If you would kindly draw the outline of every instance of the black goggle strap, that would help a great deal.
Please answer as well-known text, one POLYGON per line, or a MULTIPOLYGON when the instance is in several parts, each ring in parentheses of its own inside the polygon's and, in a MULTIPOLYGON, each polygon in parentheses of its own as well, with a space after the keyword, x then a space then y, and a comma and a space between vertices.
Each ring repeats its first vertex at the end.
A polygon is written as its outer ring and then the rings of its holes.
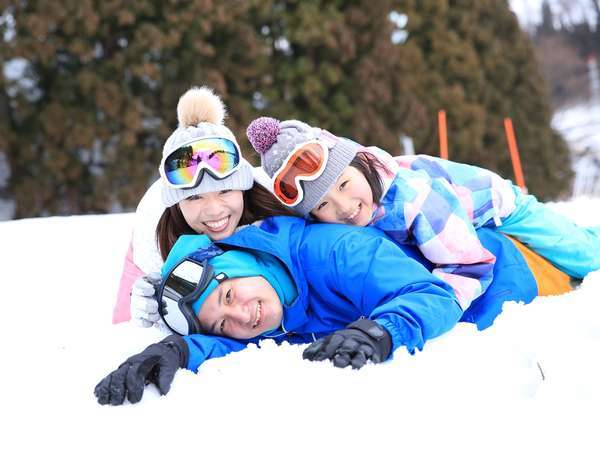
POLYGON ((198 296, 208 285, 213 278, 220 282, 218 278, 213 276, 214 272, 212 266, 208 263, 208 259, 224 253, 220 248, 213 244, 206 248, 200 249, 191 254, 173 268, 165 278, 161 284, 159 295, 159 313, 166 325, 173 331, 182 335, 201 333, 201 329, 200 324, 195 314, 191 305, 198 296), (179 311, 184 317, 187 324, 187 330, 181 329, 170 322, 168 316, 167 303, 164 299, 164 290, 168 280, 176 269, 185 261, 191 261, 202 266, 204 270, 201 277, 194 290, 188 294, 181 297, 177 303, 179 311))
POLYGON ((212 268, 205 263, 201 263, 185 258, 172 269, 165 278, 158 295, 159 303, 159 313, 165 324, 173 331, 181 335, 186 335, 192 333, 197 332, 198 326, 197 322, 194 318, 193 310, 191 304, 194 298, 194 294, 207 284, 207 278, 210 274, 212 268), (191 277, 195 271, 198 278, 191 277))
POLYGON ((205 269, 202 279, 193 293, 187 297, 181 299, 179 306, 182 313, 186 319, 188 324, 188 330, 186 334, 202 334, 202 329, 199 320, 191 305, 209 285, 212 280, 216 280, 219 284, 229 278, 226 274, 222 272, 216 275, 214 274, 214 270, 212 266, 208 265, 205 269))
POLYGON ((207 264, 204 269, 203 275, 194 292, 185 297, 181 298, 178 304, 180 310, 187 322, 187 332, 178 334, 199 334, 203 332, 198 318, 192 307, 193 302, 197 299, 208 286, 213 279, 219 284, 229 277, 224 273, 214 274, 214 270, 212 266, 207 264))

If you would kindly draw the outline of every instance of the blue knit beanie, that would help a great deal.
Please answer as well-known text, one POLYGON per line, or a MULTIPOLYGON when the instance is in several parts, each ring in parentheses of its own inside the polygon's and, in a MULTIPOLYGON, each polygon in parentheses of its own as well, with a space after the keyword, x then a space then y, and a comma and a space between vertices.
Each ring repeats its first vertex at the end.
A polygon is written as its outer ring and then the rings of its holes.
MULTIPOLYGON (((292 278, 282 263, 275 257, 266 253, 252 250, 228 250, 221 254, 208 259, 209 263, 213 266, 215 274, 224 273, 230 278, 249 277, 261 276, 271 285, 276 292, 282 304, 289 305, 297 298, 297 288, 292 278)), ((171 250, 163 266, 162 273, 163 278, 181 261, 189 255, 200 249, 209 247, 213 242, 205 235, 183 235, 177 241, 171 250)), ((197 314, 206 298, 218 285, 217 281, 212 280, 207 288, 192 305, 195 313, 197 314)))

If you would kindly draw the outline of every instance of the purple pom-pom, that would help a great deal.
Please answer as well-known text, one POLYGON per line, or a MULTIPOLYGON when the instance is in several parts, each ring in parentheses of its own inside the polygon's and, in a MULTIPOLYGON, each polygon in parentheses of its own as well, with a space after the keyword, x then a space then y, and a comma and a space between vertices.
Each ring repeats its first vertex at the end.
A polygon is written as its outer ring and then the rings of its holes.
POLYGON ((277 140, 280 129, 279 125, 281 121, 270 117, 260 117, 251 122, 246 131, 247 136, 251 144, 256 151, 261 154, 266 153, 277 140))

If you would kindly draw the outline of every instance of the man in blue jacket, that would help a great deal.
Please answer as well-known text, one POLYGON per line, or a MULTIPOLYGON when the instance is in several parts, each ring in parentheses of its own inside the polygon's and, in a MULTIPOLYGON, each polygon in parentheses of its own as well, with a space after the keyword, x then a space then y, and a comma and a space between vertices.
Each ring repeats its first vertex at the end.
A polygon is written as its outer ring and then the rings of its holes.
POLYGON ((132 404, 140 400, 147 382, 155 383, 162 394, 167 394, 177 368, 185 368, 195 371, 205 360, 243 349, 248 343, 267 338, 295 343, 313 342, 302 354, 308 360, 330 359, 336 366, 360 368, 369 360, 375 363, 386 361, 398 347, 404 346, 412 353, 423 348, 425 342, 448 331, 461 319, 477 324, 480 329, 490 325, 506 300, 530 302, 538 293, 536 281, 521 252, 504 235, 485 229, 478 232, 481 241, 497 258, 492 286, 466 310, 462 311, 451 287, 431 274, 429 264, 413 247, 396 244, 378 229, 326 224, 310 224, 301 219, 290 217, 269 218, 257 226, 249 226, 223 241, 213 244, 204 236, 183 236, 172 249, 163 269, 163 285, 160 290, 161 315, 168 326, 177 333, 151 346, 126 361, 96 386, 95 393, 100 404, 122 404, 126 397, 132 404))

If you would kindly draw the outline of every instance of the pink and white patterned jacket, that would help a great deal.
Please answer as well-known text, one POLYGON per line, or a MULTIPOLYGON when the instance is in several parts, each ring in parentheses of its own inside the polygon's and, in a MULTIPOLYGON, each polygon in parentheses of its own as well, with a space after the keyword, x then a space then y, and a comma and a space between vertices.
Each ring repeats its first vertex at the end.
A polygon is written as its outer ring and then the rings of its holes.
POLYGON ((432 272, 452 286, 463 310, 486 290, 492 280, 495 257, 483 247, 477 236, 475 229, 484 226, 497 226, 516 209, 516 198, 521 193, 511 182, 488 170, 470 165, 457 163, 425 155, 393 157, 377 147, 368 147, 363 150, 375 157, 387 170, 379 170, 384 186, 384 190, 379 207, 375 212, 371 224, 384 231, 397 242, 417 245, 426 258, 436 265, 432 272))

